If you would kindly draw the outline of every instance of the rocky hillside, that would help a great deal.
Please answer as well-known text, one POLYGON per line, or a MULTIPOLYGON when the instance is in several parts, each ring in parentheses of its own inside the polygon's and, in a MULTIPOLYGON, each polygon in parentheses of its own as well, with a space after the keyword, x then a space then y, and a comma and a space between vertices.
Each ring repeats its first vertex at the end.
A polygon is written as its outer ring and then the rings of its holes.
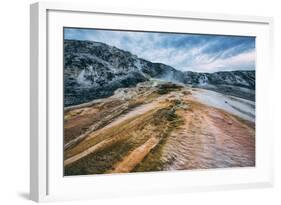
POLYGON ((243 98, 248 100, 255 101, 255 71, 230 71, 226 72, 204 73, 199 73, 187 71, 183 74, 185 74, 185 84, 190 84, 196 87, 203 88, 211 90, 225 94, 243 98))
POLYGON ((136 86, 140 82, 148 81, 154 78, 185 84, 194 87, 200 87, 231 95, 253 100, 255 99, 255 71, 237 71, 210 73, 182 72, 170 66, 159 63, 153 63, 137 57, 129 52, 99 42, 71 40, 64 40, 64 101, 65 106, 76 105, 96 99, 107 97, 113 95, 114 91, 119 88, 132 87, 136 86))

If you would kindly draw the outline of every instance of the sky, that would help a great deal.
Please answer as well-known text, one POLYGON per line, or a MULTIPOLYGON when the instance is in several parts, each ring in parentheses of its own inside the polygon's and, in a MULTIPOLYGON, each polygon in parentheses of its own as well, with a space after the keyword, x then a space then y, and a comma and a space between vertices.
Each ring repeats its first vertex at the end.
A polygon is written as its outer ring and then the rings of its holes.
POLYGON ((239 70, 255 70, 255 37, 236 36, 214 35, 190 34, 163 33, 153 32, 143 32, 121 31, 90 29, 64 28, 64 38, 67 39, 86 40, 102 42, 120 49, 128 51, 137 56, 152 62, 160 62, 171 66, 182 71, 209 72, 239 70))

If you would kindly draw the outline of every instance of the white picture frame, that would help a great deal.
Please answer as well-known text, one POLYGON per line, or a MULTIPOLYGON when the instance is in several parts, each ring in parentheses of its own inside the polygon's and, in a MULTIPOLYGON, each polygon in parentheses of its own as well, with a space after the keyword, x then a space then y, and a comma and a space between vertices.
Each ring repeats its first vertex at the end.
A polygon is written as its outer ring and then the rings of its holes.
POLYGON ((177 11, 166 11, 112 8, 98 8, 94 5, 66 3, 55 3, 40 2, 31 5, 30 20, 30 115, 31 122, 30 133, 30 199, 38 202, 43 201, 83 199, 92 199, 101 197, 127 196, 132 195, 214 190, 260 187, 268 187, 273 185, 273 141, 270 121, 271 113, 263 109, 270 104, 267 95, 267 90, 270 85, 269 72, 272 68, 273 32, 273 19, 269 17, 245 16, 177 11), (257 37, 256 92, 256 135, 257 139, 256 146, 256 168, 243 168, 208 170, 200 170, 128 174, 70 177, 64 177, 62 171, 62 114, 62 72, 57 70, 62 69, 62 30, 63 26, 72 27, 94 27, 132 29, 140 29, 159 31, 179 31, 199 33, 250 35, 257 37), (189 29, 185 28, 179 25, 189 25, 189 29), (157 28, 152 21, 159 23, 157 28))

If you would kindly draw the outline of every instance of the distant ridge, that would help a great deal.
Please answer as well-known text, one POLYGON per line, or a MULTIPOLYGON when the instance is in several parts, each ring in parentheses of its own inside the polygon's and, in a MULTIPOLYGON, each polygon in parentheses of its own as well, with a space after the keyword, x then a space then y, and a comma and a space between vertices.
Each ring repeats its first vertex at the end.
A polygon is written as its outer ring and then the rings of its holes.
POLYGON ((91 41, 69 40, 64 40, 64 105, 67 106, 81 104, 96 99, 107 97, 112 95, 116 89, 124 87, 132 87, 141 82, 147 81, 154 78, 180 83, 196 87, 204 88, 254 101, 255 99, 255 71, 227 71, 211 73, 199 73, 190 71, 182 72, 168 65, 160 63, 155 63, 139 58, 131 53, 103 43, 91 41))

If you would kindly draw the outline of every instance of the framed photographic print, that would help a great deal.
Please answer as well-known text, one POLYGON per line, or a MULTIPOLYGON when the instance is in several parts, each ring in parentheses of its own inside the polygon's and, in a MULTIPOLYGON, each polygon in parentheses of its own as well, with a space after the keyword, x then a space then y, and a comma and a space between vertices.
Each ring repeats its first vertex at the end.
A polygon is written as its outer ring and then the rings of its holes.
POLYGON ((258 17, 197 13, 178 11, 164 11, 100 8, 90 5, 82 5, 55 3, 36 3, 31 6, 31 188, 31 199, 37 201, 63 200, 134 195, 140 194, 165 193, 271 186, 273 182, 271 114, 265 109, 270 106, 267 95, 272 59, 272 19, 268 17, 258 17))

